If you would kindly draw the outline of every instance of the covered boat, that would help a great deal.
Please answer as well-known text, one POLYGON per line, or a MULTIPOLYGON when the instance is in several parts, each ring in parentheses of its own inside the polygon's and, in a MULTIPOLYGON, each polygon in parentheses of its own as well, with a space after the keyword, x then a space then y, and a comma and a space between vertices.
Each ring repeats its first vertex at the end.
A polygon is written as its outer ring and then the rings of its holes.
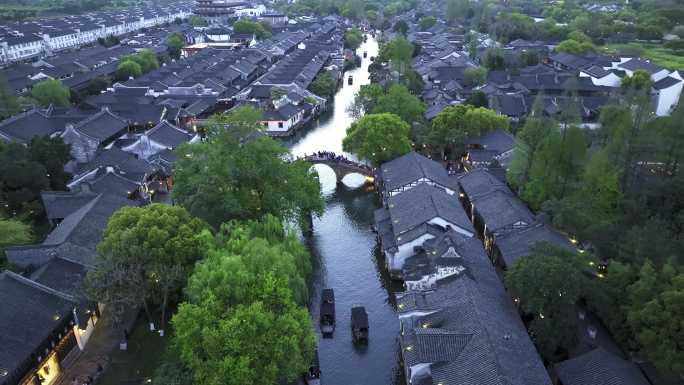
POLYGON ((321 297, 320 316, 320 324, 321 332, 324 337, 332 336, 335 328, 335 300, 334 293, 333 289, 323 289, 321 297))
POLYGON ((352 308, 351 317, 351 324, 353 340, 356 343, 368 343, 368 338, 369 328, 368 317, 365 308, 361 306, 352 308))
POLYGON ((350 75, 348 78, 348 84, 351 85, 353 84, 353 77, 350 75))

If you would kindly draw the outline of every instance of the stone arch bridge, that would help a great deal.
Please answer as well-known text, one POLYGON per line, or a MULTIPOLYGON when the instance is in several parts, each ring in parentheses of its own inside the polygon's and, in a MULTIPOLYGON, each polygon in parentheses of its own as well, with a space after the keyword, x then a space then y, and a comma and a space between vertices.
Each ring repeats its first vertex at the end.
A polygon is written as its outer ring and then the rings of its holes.
POLYGON ((366 183, 374 183, 374 169, 369 166, 349 160, 343 157, 333 156, 319 156, 315 154, 313 155, 308 155, 303 158, 306 161, 312 164, 322 164, 327 166, 332 169, 336 176, 337 182, 341 183, 343 178, 347 175, 352 174, 360 174, 366 177, 366 183))

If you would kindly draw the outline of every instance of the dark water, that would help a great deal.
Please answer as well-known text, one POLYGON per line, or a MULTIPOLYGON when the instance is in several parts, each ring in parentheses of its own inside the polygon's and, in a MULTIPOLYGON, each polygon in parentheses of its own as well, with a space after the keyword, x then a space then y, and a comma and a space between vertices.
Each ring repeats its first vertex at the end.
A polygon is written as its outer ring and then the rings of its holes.
MULTIPOLYGON (((319 354, 323 385, 380 385, 400 383, 398 336, 398 322, 394 308, 393 288, 380 259, 377 255, 375 235, 370 229, 373 211, 377 206, 376 194, 361 185, 365 179, 359 175, 348 175, 342 184, 337 184, 333 172, 325 166, 317 165, 327 209, 320 218, 314 219, 314 235, 306 240, 318 263, 314 284, 315 288, 311 311, 316 331, 319 332, 318 321, 321 288, 333 288, 336 296, 336 329, 333 338, 319 338, 319 354), (368 313, 370 326, 369 343, 366 347, 356 347, 352 342, 350 323, 351 306, 364 305, 368 313)), ((346 73, 343 86, 336 95, 333 109, 310 128, 289 141, 292 153, 299 156, 321 150, 341 152, 342 142, 346 129, 353 121, 346 109, 360 85, 369 83, 367 70, 371 56, 377 56, 378 44, 370 38, 359 48, 358 53, 368 52, 368 57, 362 60, 362 66, 346 73), (347 85, 347 77, 350 73, 354 79, 353 85, 347 85)))

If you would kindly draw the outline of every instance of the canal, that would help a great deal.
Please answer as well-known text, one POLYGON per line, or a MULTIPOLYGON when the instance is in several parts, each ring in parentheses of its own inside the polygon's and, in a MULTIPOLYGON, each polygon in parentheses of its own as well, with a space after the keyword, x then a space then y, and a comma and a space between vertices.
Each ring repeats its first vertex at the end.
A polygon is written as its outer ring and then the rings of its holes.
MULTIPOLYGON (((341 184, 337 184, 333 171, 326 166, 316 165, 327 207, 320 218, 314 219, 314 234, 307 241, 316 261, 314 288, 311 311, 316 331, 319 335, 319 356, 322 373, 322 385, 383 385, 398 384, 401 380, 401 373, 399 369, 398 322, 395 311, 393 293, 397 288, 391 282, 377 254, 375 236, 370 227, 377 200, 376 195, 363 186, 364 178, 359 175, 348 175, 341 184), (322 288, 334 288, 336 300, 336 329, 333 338, 321 338, 318 326, 320 295, 322 288), (369 343, 367 347, 356 347, 352 342, 350 323, 351 306, 364 305, 369 315, 369 343)), ((357 51, 362 57, 365 50, 368 56, 362 59, 362 66, 346 73, 343 84, 336 94, 332 108, 308 129, 304 130, 287 143, 296 157, 322 150, 342 153, 342 143, 347 127, 354 121, 346 110, 361 85, 370 83, 368 70, 371 56, 378 56, 378 43, 370 37, 357 51), (348 85, 347 78, 350 74, 353 78, 353 85, 348 85)), ((353 158, 350 153, 345 156, 353 158)))

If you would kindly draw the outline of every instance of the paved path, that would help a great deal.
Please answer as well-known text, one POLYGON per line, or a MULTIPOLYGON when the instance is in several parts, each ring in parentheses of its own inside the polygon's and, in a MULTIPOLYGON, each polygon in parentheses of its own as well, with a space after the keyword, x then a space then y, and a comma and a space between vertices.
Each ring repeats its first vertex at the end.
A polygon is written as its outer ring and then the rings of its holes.
MULTIPOLYGON (((106 310, 97 324, 93 333, 87 343, 83 352, 76 346, 63 363, 62 373, 53 385, 72 385, 74 378, 84 380, 90 376, 95 378, 97 375, 98 364, 105 368, 108 364, 110 355, 113 350, 118 348, 121 337, 121 330, 113 327, 112 321, 106 310)), ((124 324, 130 331, 137 317, 137 311, 130 311, 125 316, 124 324)))

